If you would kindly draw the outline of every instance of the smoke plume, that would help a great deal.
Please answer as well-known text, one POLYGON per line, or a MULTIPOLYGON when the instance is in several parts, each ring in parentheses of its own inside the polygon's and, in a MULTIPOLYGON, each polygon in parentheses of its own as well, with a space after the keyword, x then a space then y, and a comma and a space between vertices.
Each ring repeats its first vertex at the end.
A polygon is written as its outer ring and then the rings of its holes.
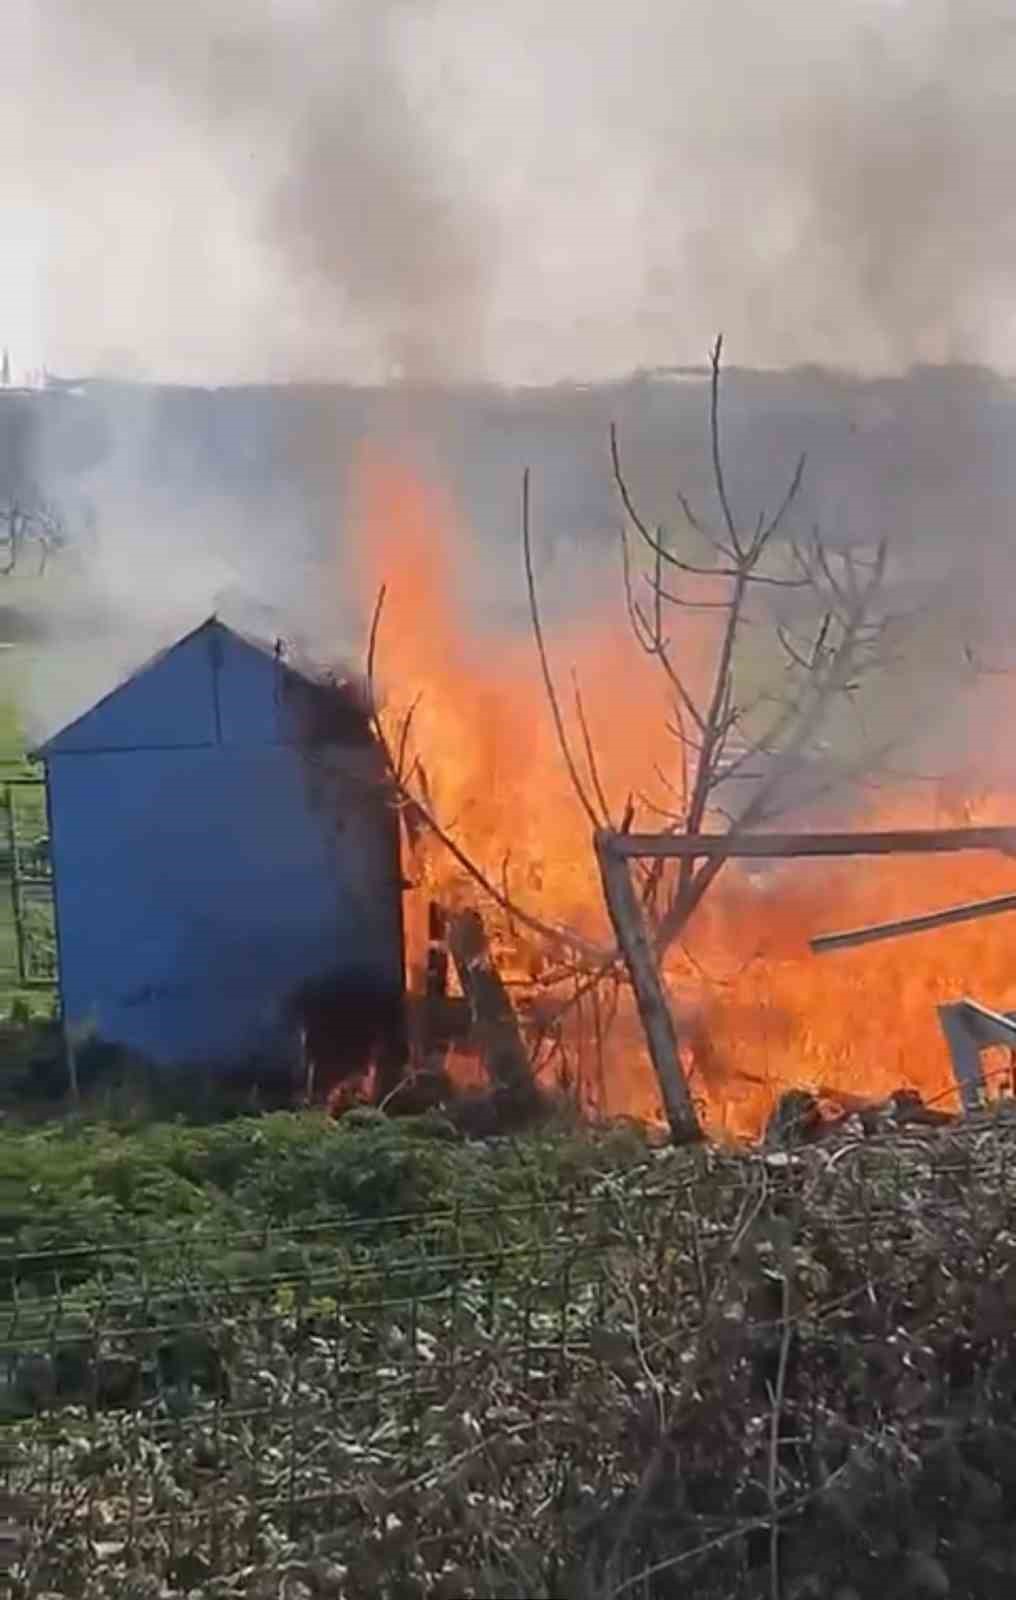
MULTIPOLYGON (((89 391, 108 443, 70 485, 46 423, 36 471, 57 494, 79 493, 96 508, 97 535, 76 576, 44 601, 58 642, 32 666, 33 707, 49 725, 149 649, 242 590, 263 608, 251 620, 345 640, 332 556, 352 445, 380 428, 422 436, 487 553, 474 592, 523 608, 516 545, 518 476, 532 465, 550 561, 574 597, 618 521, 604 455, 607 423, 618 411, 655 516, 672 517, 673 490, 707 468, 701 392, 567 389, 515 409, 463 385, 591 380, 700 357, 717 327, 741 366, 784 369, 807 363, 897 376, 890 385, 743 377, 730 390, 728 436, 744 504, 772 505, 787 459, 808 448, 815 513, 847 540, 891 532, 918 578, 963 585, 966 620, 1008 636, 1011 403, 1005 386, 980 373, 898 376, 922 363, 1011 366, 1016 333, 1006 306, 1014 250, 1016 23, 998 0, 862 0, 848 7, 751 0, 732 8, 674 0, 636 0, 624 10, 574 0, 496 8, 452 0, 237 0, 9 0, 0 137, 19 157, 5 169, 0 335, 19 366, 208 384, 327 379, 362 385, 409 378, 402 398, 273 399, 180 392, 176 406, 140 384, 89 391)), ((942 715, 947 747, 962 725, 942 715)))
POLYGON ((863 0, 848 7, 751 0, 732 8, 675 0, 638 0, 624 9, 576 0, 495 8, 459 0, 182 0, 165 7, 125 0, 12 0, 6 9, 0 135, 18 157, 5 174, 3 304, 16 363, 20 336, 51 366, 220 382, 263 379, 481 376, 511 382, 591 377, 699 356, 717 326, 747 366, 821 363, 872 370, 940 360, 1011 366, 1016 336, 1007 304, 1014 249, 1016 20, 1002 0, 863 0))

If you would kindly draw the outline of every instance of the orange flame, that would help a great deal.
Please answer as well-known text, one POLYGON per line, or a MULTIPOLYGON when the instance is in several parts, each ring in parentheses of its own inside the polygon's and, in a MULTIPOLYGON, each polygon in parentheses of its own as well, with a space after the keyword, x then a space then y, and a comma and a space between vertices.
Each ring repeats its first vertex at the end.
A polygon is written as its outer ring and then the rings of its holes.
MULTIPOLYGON (((1006 922, 995 919, 817 958, 806 947, 810 936, 1012 890, 1016 869, 991 856, 956 856, 784 864, 761 876, 730 862, 695 917, 688 950, 675 952, 668 973, 675 996, 691 1020, 686 1057, 711 1130, 739 1137, 757 1135, 780 1093, 791 1086, 877 1098, 908 1086, 948 1107, 954 1103, 950 1066, 934 1008, 968 993, 1001 1010, 1016 1007, 1016 971, 1008 956, 1006 922)), ((510 899, 546 922, 563 924, 607 946, 611 941, 591 843, 592 824, 575 797, 559 752, 531 637, 476 630, 469 597, 470 547, 453 505, 411 469, 364 451, 355 479, 356 542, 365 609, 387 585, 377 669, 391 694, 382 716, 393 745, 402 740, 407 712, 414 706, 406 748, 425 773, 434 813, 465 852, 510 899)), ((584 783, 592 787, 568 671, 574 667, 604 792, 620 812, 628 795, 661 794, 658 765, 669 708, 662 676, 633 643, 621 604, 616 614, 550 630, 549 644, 584 783)), ((621 995, 616 1009, 592 996, 567 1010, 568 1039, 559 1041, 555 1067, 588 1102, 606 1113, 659 1118, 659 1097, 628 1001, 621 995)), ((486 913, 503 972, 523 980, 524 1011, 534 1025, 558 1013, 569 985, 536 983, 542 958, 532 939, 495 908, 486 913)), ((477 892, 450 854, 434 846, 417 865, 421 894, 451 905, 477 892)), ((913 800, 890 800, 857 826, 931 825, 946 820, 941 795, 918 809, 913 800)), ((965 803, 964 821, 1011 821, 1016 799, 999 795, 965 803)), ((410 907, 409 964, 419 968, 427 932, 410 907)))

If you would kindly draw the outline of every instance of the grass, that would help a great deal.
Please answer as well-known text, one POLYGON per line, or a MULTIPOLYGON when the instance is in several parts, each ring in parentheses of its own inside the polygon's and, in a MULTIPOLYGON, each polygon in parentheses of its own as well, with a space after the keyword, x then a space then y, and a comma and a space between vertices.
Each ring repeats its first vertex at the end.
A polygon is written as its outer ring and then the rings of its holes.
POLYGON ((25 756, 25 747, 23 735, 15 706, 9 702, 0 701, 0 777, 22 775, 30 769, 25 756))

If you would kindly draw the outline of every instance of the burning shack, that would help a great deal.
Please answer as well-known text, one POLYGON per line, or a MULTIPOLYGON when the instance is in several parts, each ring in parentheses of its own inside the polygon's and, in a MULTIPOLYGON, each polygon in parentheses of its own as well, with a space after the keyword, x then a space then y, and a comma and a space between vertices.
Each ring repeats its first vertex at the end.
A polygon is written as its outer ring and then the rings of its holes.
POLYGON ((246 637, 213 617, 145 665, 37 751, 47 773, 63 1017, 73 1038, 85 1033, 159 1065, 197 1064, 229 1070, 310 1059, 324 1080, 402 1059, 403 1011, 402 891, 397 820, 385 793, 384 768, 364 700, 354 685, 294 664, 283 648, 246 637))

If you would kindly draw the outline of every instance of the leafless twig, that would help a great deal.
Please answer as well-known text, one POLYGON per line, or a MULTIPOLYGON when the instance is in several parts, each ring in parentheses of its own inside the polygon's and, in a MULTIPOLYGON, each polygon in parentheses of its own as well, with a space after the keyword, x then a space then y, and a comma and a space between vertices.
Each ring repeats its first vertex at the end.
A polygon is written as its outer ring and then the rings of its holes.
MULTIPOLYGON (((818 742, 834 702, 851 703, 866 675, 884 663, 888 630, 898 622, 879 610, 889 548, 883 538, 868 557, 853 549, 830 550, 814 527, 806 540, 790 535, 776 544, 801 493, 806 457, 799 456, 774 512, 743 525, 736 514, 724 454, 721 412, 721 336, 711 350, 709 405, 710 457, 720 528, 716 532, 682 492, 677 496, 689 528, 708 545, 714 561, 687 559, 639 508, 622 464, 617 427, 610 427, 610 461, 622 509, 648 570, 634 561, 626 527, 622 532, 622 575, 629 622, 638 647, 659 666, 670 692, 672 716, 667 726, 680 749, 683 781, 679 808, 665 811, 663 833, 701 834, 707 817, 723 819, 729 832, 749 831, 786 808, 792 778, 799 790, 802 770, 821 774, 809 780, 813 796, 845 776, 818 742), (691 608, 715 614, 718 629, 706 693, 691 693, 689 674, 668 631, 667 619, 691 608), (782 681, 744 694, 741 643, 747 628, 767 627, 785 658, 782 681), (803 629, 773 612, 767 596, 809 594, 813 625, 803 629), (681 593, 681 579, 697 580, 690 593, 681 593), (734 783, 743 797, 731 804, 734 783)), ((719 853, 704 860, 685 854, 670 876, 661 858, 642 871, 635 915, 649 921, 655 961, 661 965, 725 864, 719 853)), ((550 673, 533 580, 528 472, 523 485, 523 539, 534 631, 559 745, 580 802, 597 833, 602 872, 602 816, 607 812, 586 718, 579 718, 593 790, 591 798, 580 779, 550 673)), ((671 1083, 664 1100, 677 1104, 656 988, 640 955, 642 1005, 651 1010, 662 1056, 653 1064, 671 1083)), ((614 883, 611 917, 622 897, 620 881, 614 883)), ((632 973, 631 953, 625 948, 625 964, 632 973)))
POLYGON ((536 591, 532 557, 530 514, 530 475, 527 467, 523 475, 522 508, 523 549, 531 622, 547 697, 554 723, 559 748, 575 793, 593 828, 604 826, 608 809, 603 806, 603 815, 598 813, 581 780, 571 749, 546 649, 536 591))

